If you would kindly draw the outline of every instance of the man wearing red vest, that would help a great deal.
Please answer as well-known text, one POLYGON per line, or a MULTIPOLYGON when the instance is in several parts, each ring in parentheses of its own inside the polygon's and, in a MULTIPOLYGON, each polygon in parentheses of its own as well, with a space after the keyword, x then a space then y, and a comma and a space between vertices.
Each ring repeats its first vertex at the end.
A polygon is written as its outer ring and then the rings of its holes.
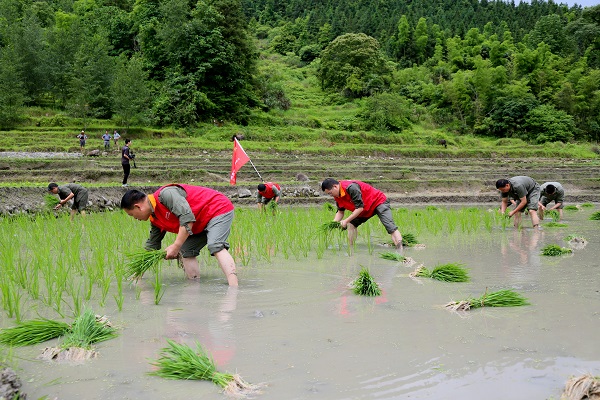
POLYGON ((321 183, 322 190, 327 194, 333 197, 337 204, 337 212, 334 218, 334 221, 340 222, 342 229, 348 229, 348 238, 350 246, 352 246, 357 236, 357 227, 365 222, 375 214, 377 215, 391 237, 397 249, 402 250, 402 238, 401 234, 393 220, 390 204, 384 193, 375 188, 370 185, 360 181, 353 181, 345 180, 340 182, 331 178, 327 178, 321 183), (350 215, 344 219, 345 211, 351 211, 350 215))
POLYGON ((267 182, 258 185, 257 188, 258 189, 257 196, 257 201, 258 207, 262 210, 272 199, 278 204, 281 194, 281 189, 279 184, 271 182, 267 182))
POLYGON ((229 247, 227 240, 229 235, 234 213, 234 207, 230 200, 223 194, 210 188, 181 184, 172 184, 160 188, 152 194, 148 195, 136 190, 130 190, 126 192, 121 201, 121 208, 129 215, 136 219, 145 221, 149 219, 151 223, 150 235, 145 245, 145 249, 160 249, 162 240, 167 232, 177 233, 174 243, 166 248, 166 259, 176 259, 180 253, 183 259, 183 266, 188 279, 195 279, 199 277, 199 266, 196 258, 203 247, 207 246, 210 254, 216 258, 218 263, 225 275, 230 286, 238 286, 235 263, 233 258, 228 251, 229 247))

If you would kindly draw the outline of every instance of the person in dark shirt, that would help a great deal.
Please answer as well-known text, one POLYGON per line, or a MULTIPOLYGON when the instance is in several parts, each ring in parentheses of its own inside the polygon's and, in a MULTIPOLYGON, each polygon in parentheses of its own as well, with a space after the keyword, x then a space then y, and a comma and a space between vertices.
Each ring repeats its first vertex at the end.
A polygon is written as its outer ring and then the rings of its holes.
POLYGON ((131 140, 129 139, 125 139, 125 145, 122 149, 122 153, 121 162, 124 174, 122 185, 123 187, 127 187, 129 183, 127 183, 130 172, 131 167, 130 162, 132 159, 130 152, 131 140))

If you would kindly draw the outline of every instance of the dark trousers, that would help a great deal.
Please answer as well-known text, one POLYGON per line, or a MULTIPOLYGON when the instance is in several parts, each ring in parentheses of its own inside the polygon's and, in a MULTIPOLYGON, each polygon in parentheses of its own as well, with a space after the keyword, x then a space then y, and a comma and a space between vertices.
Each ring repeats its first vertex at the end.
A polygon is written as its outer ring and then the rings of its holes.
POLYGON ((122 164, 123 169, 124 173, 123 182, 121 183, 126 184, 130 173, 130 164, 122 164))

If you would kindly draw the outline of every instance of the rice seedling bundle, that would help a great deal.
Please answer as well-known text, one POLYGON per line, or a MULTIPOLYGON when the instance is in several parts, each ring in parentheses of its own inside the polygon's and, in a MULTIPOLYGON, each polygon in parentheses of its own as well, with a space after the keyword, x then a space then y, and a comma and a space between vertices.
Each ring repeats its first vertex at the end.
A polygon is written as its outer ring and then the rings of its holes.
POLYGON ((394 252, 385 252, 380 254, 380 258, 382 258, 388 260, 403 262, 403 261, 407 258, 402 255, 398 253, 394 252))
POLYGON ((530 304, 526 298, 520 294, 512 290, 502 290, 485 294, 478 298, 468 298, 467 300, 451 302, 445 305, 445 307, 454 311, 465 311, 472 308, 489 307, 513 307, 522 306, 530 304))
POLYGON ((85 349, 90 349, 92 344, 108 340, 117 336, 115 328, 111 326, 107 319, 101 317, 97 317, 89 308, 74 321, 71 331, 65 336, 61 346, 64 350, 66 348, 77 347, 85 349))
POLYGON ((52 209, 57 206, 60 202, 60 201, 56 196, 48 194, 47 193, 44 197, 44 201, 47 208, 52 209))
POLYGON ((595 377, 588 373, 578 377, 571 377, 566 384, 561 399, 570 400, 597 399, 600 398, 600 377, 595 377))
POLYGON ((572 253, 572 249, 565 248, 555 244, 549 244, 542 249, 542 255, 549 256, 559 256, 564 254, 568 254, 572 253))
POLYGON ((207 380, 214 383, 223 389, 225 393, 238 396, 246 396, 258 390, 259 386, 250 384, 244 381, 240 376, 227 373, 222 373, 217 370, 214 360, 208 354, 204 348, 198 343, 195 351, 188 346, 167 339, 168 347, 162 348, 159 359, 150 364, 158 369, 149 373, 150 375, 159 376, 167 379, 198 380, 207 380))
POLYGON ((402 236, 402 242, 403 246, 407 246, 409 247, 413 246, 418 243, 417 239, 415 235, 410 233, 404 233, 400 236, 402 236))
POLYGON ((24 321, 20 322, 17 326, 0 330, 0 343, 10 346, 19 347, 33 345, 62 336, 68 333, 71 328, 69 324, 62 322, 46 319, 36 319, 34 320, 24 321))
POLYGON ((162 250, 142 250, 140 251, 128 254, 128 261, 125 267, 126 271, 124 276, 135 280, 140 279, 148 269, 154 268, 159 264, 161 260, 165 259, 166 251, 162 250))
POLYGON ((583 208, 591 208, 595 207, 593 203, 584 203, 580 206, 583 208))
POLYGON ((340 222, 336 221, 331 221, 326 223, 325 223, 320 226, 319 231, 323 233, 328 233, 335 230, 341 230, 342 228, 340 222))
POLYGON ((571 211, 577 211, 580 209, 575 205, 568 205, 564 207, 564 210, 571 211))
POLYGON ((364 266, 362 268, 357 279, 352 282, 351 285, 355 294, 366 296, 377 296, 381 295, 381 290, 378 285, 372 277, 369 272, 364 266))
POLYGON ((271 201, 267 204, 266 209, 268 211, 272 211, 270 212, 275 213, 278 209, 279 206, 277 202, 273 201, 271 201))
POLYGON ((566 227, 569 225, 562 223, 560 223, 553 221, 545 224, 545 227, 566 227))
POLYGON ((544 215, 556 221, 559 219, 560 215, 558 211, 556 210, 546 210, 544 215))
POLYGON ((470 279, 468 272, 461 264, 453 263, 440 265, 431 270, 421 266, 411 273, 410 276, 415 277, 424 277, 447 282, 468 282, 470 279))
POLYGON ((596 211, 598 212, 594 212, 590 217, 590 220, 600 220, 600 211, 596 211))

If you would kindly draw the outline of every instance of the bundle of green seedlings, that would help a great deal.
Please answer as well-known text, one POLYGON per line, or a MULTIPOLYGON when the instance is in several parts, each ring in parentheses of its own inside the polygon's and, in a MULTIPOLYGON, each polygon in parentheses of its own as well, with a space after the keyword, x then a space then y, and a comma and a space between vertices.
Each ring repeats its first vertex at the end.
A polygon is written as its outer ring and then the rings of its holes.
POLYGON ((342 228, 340 222, 336 221, 331 221, 326 223, 325 223, 320 226, 319 231, 323 233, 328 233, 335 230, 341 230, 342 228))
POLYGON ((370 274, 367 268, 362 267, 358 277, 353 281, 351 282, 350 286, 355 294, 366 296, 377 296, 381 295, 381 290, 378 285, 370 274))
POLYGON ((557 222, 560 216, 559 211, 558 211, 554 209, 552 210, 546 210, 544 213, 544 217, 546 217, 550 218, 556 222, 557 222))
POLYGON ((277 202, 273 200, 268 203, 266 207, 266 211, 272 212, 274 215, 277 211, 279 206, 277 202))
POLYGON ((204 348, 198 343, 195 351, 187 345, 179 344, 171 340, 167 339, 168 346, 162 349, 159 359, 150 363, 158 369, 149 373, 150 375, 159 376, 168 379, 195 380, 207 380, 214 383, 223 389, 226 394, 238 397, 244 397, 256 392, 259 390, 260 386, 247 383, 237 374, 222 373, 217 370, 215 362, 208 354, 204 348))
POLYGON ((562 223, 561 223, 554 221, 552 221, 545 224, 545 227, 550 227, 550 228, 554 227, 558 228, 559 227, 566 227, 569 225, 562 223))
POLYGON ((430 278, 441 281, 450 282, 468 282, 470 279, 468 272, 463 266, 465 264, 451 263, 439 265, 431 270, 428 269, 422 265, 409 274, 412 277, 421 277, 430 278))
MULTIPOLYGON (((418 241, 415 235, 411 233, 403 233, 401 234, 402 238, 402 245, 408 247, 412 247, 418 244, 418 241)), ((384 245, 392 247, 396 246, 395 245, 392 240, 384 243, 384 245)))
POLYGON ((101 342, 117 337, 116 329, 111 324, 106 317, 95 315, 90 309, 86 309, 82 314, 75 319, 70 330, 64 335, 62 341, 58 347, 46 348, 40 358, 48 360, 67 360, 74 361, 96 357, 97 353, 93 350, 92 345, 101 342))
POLYGON ((595 211, 592 215, 591 213, 590 220, 600 220, 600 211, 596 212, 595 211))
POLYGON ((542 248, 542 255, 547 256, 558 256, 566 254, 569 254, 573 252, 572 249, 567 248, 554 244, 550 244, 542 248))
POLYGON ((50 194, 46 194, 44 197, 44 201, 47 208, 47 209, 51 210, 55 208, 60 202, 60 200, 55 196, 50 194))
POLYGON ((328 202, 327 202, 323 204, 323 209, 326 211, 331 211, 329 212, 336 211, 336 207, 332 204, 328 202))
POLYGON ((17 326, 0 330, 0 343, 8 346, 17 347, 28 346, 38 344, 67 334, 71 329, 70 325, 63 322, 46 319, 36 319, 32 320, 19 322, 17 326))
POLYGON ((520 294, 512 290, 502 290, 490 293, 486 293, 478 298, 471 298, 461 301, 454 301, 445 305, 446 308, 455 311, 466 311, 472 308, 489 307, 513 307, 522 306, 530 304, 527 299, 520 294))
POLYGON ((131 279, 136 280, 140 279, 144 274, 147 271, 152 268, 156 268, 161 261, 165 259, 166 255, 166 251, 162 250, 142 250, 128 254, 128 261, 126 265, 126 269, 125 276, 131 279))
POLYGON ((564 210, 571 211, 578 211, 579 209, 579 207, 575 205, 566 205, 568 206, 564 206, 564 210))
POLYGON ((600 398, 600 377, 596 377, 588 373, 578 377, 571 377, 566 384, 561 399, 569 400, 573 400, 596 399, 600 398))
POLYGON ((396 252, 385 252, 380 254, 380 258, 382 258, 388 260, 397 261, 402 262, 406 260, 406 257, 396 252))

